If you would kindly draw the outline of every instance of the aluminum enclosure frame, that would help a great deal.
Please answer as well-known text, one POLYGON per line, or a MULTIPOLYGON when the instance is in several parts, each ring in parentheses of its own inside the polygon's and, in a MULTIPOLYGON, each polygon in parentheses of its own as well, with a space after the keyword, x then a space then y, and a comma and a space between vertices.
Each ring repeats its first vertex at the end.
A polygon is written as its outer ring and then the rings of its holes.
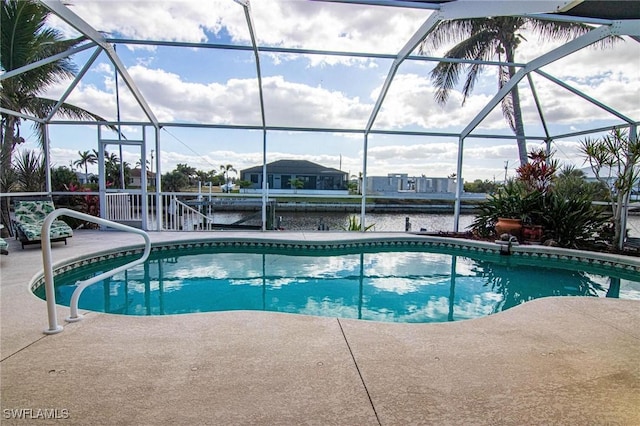
MULTIPOLYGON (((269 131, 299 131, 357 133, 363 135, 363 179, 366 180, 368 139, 370 134, 380 134, 457 137, 459 141, 457 168, 458 184, 456 190, 454 232, 458 229, 463 180, 462 175, 464 141, 467 137, 516 139, 516 136, 473 134, 474 130, 480 123, 522 79, 536 73, 590 102, 622 121, 617 127, 628 127, 635 133, 640 120, 628 117, 543 71, 539 68, 566 56, 611 35, 625 35, 640 43, 640 19, 618 20, 566 15, 584 2, 564 0, 541 0, 537 1, 519 0, 489 2, 472 0, 412 1, 386 0, 318 0, 320 1, 367 5, 373 7, 397 7, 434 10, 431 14, 396 55, 372 54, 364 52, 346 52, 288 48, 284 47, 258 46, 249 0, 233 0, 243 8, 251 40, 251 46, 191 43, 107 38, 91 26, 59 0, 38 0, 47 8, 90 40, 86 44, 59 55, 39 61, 22 68, 0 75, 0 81, 47 63, 92 48, 96 50, 58 102, 55 111, 72 91, 100 53, 104 51, 129 89, 148 120, 144 122, 102 122, 53 120, 53 113, 43 120, 0 107, 0 112, 43 123, 50 124, 142 125, 143 129, 149 126, 155 128, 156 172, 156 197, 161 192, 160 179, 161 171, 160 130, 164 127, 188 127, 263 130, 263 181, 266 185, 267 136, 269 131), (407 60, 446 61, 442 58, 410 56, 418 45, 442 20, 489 16, 523 16, 567 22, 580 22, 598 25, 595 29, 525 64, 508 64, 495 61, 455 61, 469 63, 512 65, 519 69, 516 74, 469 123, 460 133, 382 130, 374 129, 375 121, 400 66, 407 60), (211 123, 185 124, 159 121, 116 52, 113 43, 197 47, 216 49, 230 49, 253 50, 260 98, 261 126, 226 125, 211 123), (271 126, 266 123, 260 60, 260 51, 265 52, 329 55, 394 59, 374 107, 364 128, 323 128, 271 126)), ((551 140, 556 138, 585 133, 549 135, 535 91, 530 83, 546 135, 525 135, 528 140, 551 140)), ((365 230, 366 188, 363 184, 361 203, 361 226, 365 230)), ((262 229, 265 230, 268 187, 263 187, 262 229)), ((45 150, 46 170, 50 169, 47 143, 45 150)), ((47 191, 51 192, 50 175, 47 179, 47 191)), ((596 133, 608 128, 591 130, 596 133)), ((146 153, 146 142, 142 150, 146 153)))

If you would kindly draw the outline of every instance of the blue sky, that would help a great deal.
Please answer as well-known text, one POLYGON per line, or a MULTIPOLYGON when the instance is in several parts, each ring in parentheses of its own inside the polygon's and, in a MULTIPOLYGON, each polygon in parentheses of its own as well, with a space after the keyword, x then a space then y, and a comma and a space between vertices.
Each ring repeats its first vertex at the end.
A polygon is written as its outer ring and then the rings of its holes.
MULTIPOLYGON (((248 51, 117 45, 117 51, 140 90, 161 122, 260 125, 260 111, 253 53, 248 51)), ((390 60, 262 53, 261 58, 267 125, 318 126, 364 128, 391 64, 390 60)), ((319 2, 259 0, 251 3, 259 45, 395 54, 428 16, 430 11, 319 2)), ((209 1, 93 1, 71 0, 71 9, 97 29, 115 37, 196 42, 250 44, 243 9, 231 0, 209 1)), ((428 75, 433 63, 407 60, 400 68, 373 129, 460 131, 484 106, 496 91, 497 83, 494 69, 484 72, 463 108, 460 93, 454 90, 447 106, 436 105, 428 75)), ((640 117, 640 44, 627 38, 610 49, 586 49, 542 69, 636 120, 640 117)), ((262 164, 262 135, 261 131, 170 128, 161 131, 162 172, 169 171, 182 162, 203 170, 218 169, 221 164, 231 164, 238 170, 262 164)), ((450 175, 456 170, 457 138, 372 135, 369 140, 368 175, 404 173, 434 177, 450 175)), ((304 159, 357 174, 362 168, 363 136, 351 134, 292 132, 268 132, 268 162, 284 158, 304 159)), ((618 123, 612 116, 539 76, 533 76, 552 133, 561 133, 618 123)), ((466 140, 463 179, 503 179, 507 162, 510 176, 518 165, 515 140, 466 140)), ((113 120, 116 116, 114 68, 103 53, 71 95, 69 101, 113 120)), ((97 148, 96 126, 51 126, 52 158, 56 165, 67 165, 78 158, 77 152, 97 148)), ((539 136, 544 134, 527 84, 520 84, 526 131, 539 136)), ((525 34, 527 39, 517 53, 519 62, 526 62, 552 49, 557 44, 540 42, 535 35, 525 34)), ((555 141, 556 158, 583 167, 578 151, 580 137, 555 141)), ((122 120, 142 120, 142 113, 120 78, 120 108, 122 120)), ((476 131, 480 133, 510 134, 499 110, 490 114, 476 131)), ((135 165, 140 153, 125 148, 125 160, 135 165)), ((47 95, 57 97, 65 90, 67 83, 52 87, 47 95)), ((129 139, 140 139, 139 128, 122 129, 129 139)), ((91 50, 72 57, 82 68, 91 50)), ((70 35, 74 31, 55 18, 50 22, 70 35)), ((37 147, 32 137, 26 148, 37 147)), ((148 142, 153 142, 153 131, 148 131, 148 142)), ((539 142, 531 141, 529 147, 536 147, 539 142)))

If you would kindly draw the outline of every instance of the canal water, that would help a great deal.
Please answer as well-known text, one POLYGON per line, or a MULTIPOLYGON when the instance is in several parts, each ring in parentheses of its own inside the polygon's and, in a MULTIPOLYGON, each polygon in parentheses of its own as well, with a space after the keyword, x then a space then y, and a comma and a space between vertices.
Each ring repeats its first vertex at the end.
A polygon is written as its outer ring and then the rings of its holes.
MULTIPOLYGON (((405 232, 408 219, 411 231, 441 232, 439 231, 449 232, 454 230, 454 215, 449 213, 422 213, 410 212, 405 214, 401 213, 367 213, 365 226, 373 225, 370 230, 380 232, 405 232)), ((352 213, 328 212, 295 212, 283 211, 277 213, 281 228, 285 230, 343 230, 348 227, 350 217, 355 216, 359 224, 360 215, 352 213)), ((231 224, 247 216, 249 212, 215 212, 214 217, 215 223, 231 224)), ((630 215, 628 222, 629 233, 631 237, 640 237, 640 215, 630 215)), ((474 214, 461 214, 459 225, 459 231, 465 231, 475 218, 474 214)), ((245 223, 248 224, 260 224, 259 216, 257 219, 245 223)))

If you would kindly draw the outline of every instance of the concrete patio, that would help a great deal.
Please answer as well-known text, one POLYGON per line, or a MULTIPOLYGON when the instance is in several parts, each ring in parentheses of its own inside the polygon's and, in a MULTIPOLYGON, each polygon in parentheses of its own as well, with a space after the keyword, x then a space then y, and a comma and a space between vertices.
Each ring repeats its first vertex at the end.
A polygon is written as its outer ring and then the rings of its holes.
MULTIPOLYGON (((549 424, 640 425, 640 302, 599 298, 552 298, 536 300, 497 315, 469 321, 435 324, 397 324, 248 311, 149 317, 129 317, 89 312, 79 323, 63 323, 69 308, 59 306, 58 317, 66 330, 50 337, 41 332, 47 327, 46 303, 32 295, 27 284, 42 268, 41 251, 34 246, 21 250, 16 240, 10 240, 10 255, 0 257, 1 347, 1 424, 150 425, 154 424, 381 425, 496 425, 549 424)), ((142 241, 139 236, 115 232, 79 230, 67 245, 54 244, 54 261, 142 241)), ((249 235, 306 240, 337 238, 344 234, 318 233, 255 233, 249 235)), ((151 233, 152 241, 213 237, 217 234, 151 233)), ((224 232, 224 236, 248 234, 224 232)))

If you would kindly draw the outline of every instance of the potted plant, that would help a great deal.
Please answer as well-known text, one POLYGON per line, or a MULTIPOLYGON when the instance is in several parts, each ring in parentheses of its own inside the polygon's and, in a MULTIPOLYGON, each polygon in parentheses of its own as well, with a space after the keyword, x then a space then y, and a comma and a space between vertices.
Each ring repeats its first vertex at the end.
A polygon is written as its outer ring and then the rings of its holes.
POLYGON ((507 233, 519 237, 522 224, 522 220, 526 213, 523 207, 525 204, 523 201, 524 186, 519 182, 514 180, 509 180, 506 184, 489 197, 488 200, 479 207, 480 212, 477 214, 476 219, 470 227, 481 236, 488 237, 507 233))

